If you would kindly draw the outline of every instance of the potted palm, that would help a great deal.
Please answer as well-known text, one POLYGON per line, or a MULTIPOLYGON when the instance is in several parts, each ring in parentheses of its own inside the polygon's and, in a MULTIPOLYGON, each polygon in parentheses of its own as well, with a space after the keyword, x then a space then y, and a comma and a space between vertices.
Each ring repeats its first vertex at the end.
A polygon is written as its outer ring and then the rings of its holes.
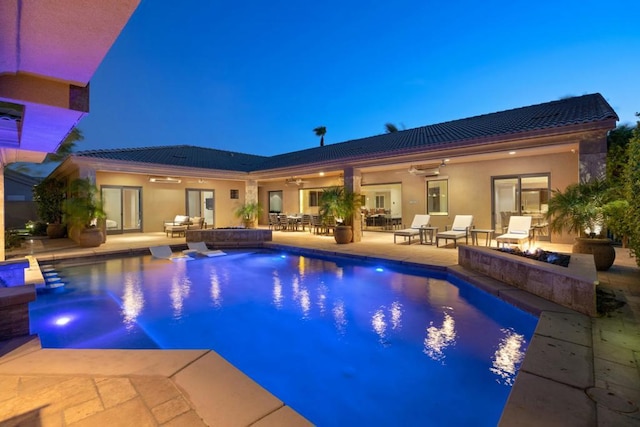
POLYGON ((242 219, 245 228, 255 228, 255 223, 259 216, 262 212, 262 208, 260 204, 256 202, 246 202, 238 207, 235 212, 236 217, 242 219))
POLYGON ((37 209, 37 213, 40 219, 48 224, 46 233, 49 238, 62 238, 65 233, 65 226, 62 222, 63 213, 62 209, 62 205, 65 198, 65 183, 54 178, 48 177, 33 187, 33 196, 37 209))
POLYGON ((104 237, 103 232, 98 225, 98 221, 106 217, 103 207, 102 201, 99 197, 97 188, 87 177, 86 179, 78 178, 71 182, 69 186, 69 197, 63 202, 63 209, 68 229, 68 233, 70 238, 83 247, 96 247, 104 242, 104 237))
POLYGON ((360 195, 337 185, 324 190, 320 198, 319 205, 319 213, 324 222, 328 217, 332 216, 338 221, 339 225, 337 225, 334 232, 335 243, 342 244, 350 243, 353 239, 353 229, 354 217, 361 205, 361 199, 360 195))
POLYGON ((549 200, 547 216, 551 231, 559 233, 566 231, 577 235, 572 249, 573 253, 593 254, 596 269, 600 271, 606 270, 611 267, 615 259, 615 252, 611 240, 605 237, 605 225, 613 220, 610 214, 612 210, 608 208, 614 201, 608 182, 602 179, 597 179, 590 181, 568 185, 564 192, 556 189, 549 200))

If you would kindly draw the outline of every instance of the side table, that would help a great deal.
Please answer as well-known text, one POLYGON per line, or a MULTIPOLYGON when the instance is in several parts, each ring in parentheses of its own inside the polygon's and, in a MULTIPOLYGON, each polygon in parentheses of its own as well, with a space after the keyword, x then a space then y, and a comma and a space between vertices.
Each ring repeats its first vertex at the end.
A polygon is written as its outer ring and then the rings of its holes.
POLYGON ((473 228, 475 229, 471 229, 472 244, 475 245, 479 245, 478 240, 478 234, 482 233, 486 235, 486 239, 485 246, 490 246, 491 241, 493 237, 494 229, 479 229, 473 228))
POLYGON ((438 228, 439 227, 437 227, 424 226, 419 228, 420 236, 420 244, 426 244, 433 245, 434 241, 434 235, 437 234, 438 228), (427 241, 427 235, 429 239, 429 240, 428 244, 427 241))

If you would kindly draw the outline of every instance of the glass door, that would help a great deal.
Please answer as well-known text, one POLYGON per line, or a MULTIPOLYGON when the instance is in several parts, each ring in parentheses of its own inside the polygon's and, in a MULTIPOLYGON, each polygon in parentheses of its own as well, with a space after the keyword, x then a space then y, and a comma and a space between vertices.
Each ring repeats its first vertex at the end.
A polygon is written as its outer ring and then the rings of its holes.
POLYGON ((504 177, 494 177, 492 181, 493 193, 493 209, 492 213, 493 227, 497 234, 505 233, 508 227, 509 220, 512 215, 532 217, 532 226, 536 232, 536 238, 548 239, 548 225, 545 218, 548 207, 548 201, 550 192, 549 185, 549 174, 540 175, 528 175, 504 177))
POLYGON ((102 198, 106 215, 106 226, 107 234, 117 234, 127 232, 142 232, 141 197, 141 187, 102 186, 101 191, 102 198))
POLYGON ((214 190, 187 189, 186 205, 186 212, 189 217, 203 217, 206 225, 209 228, 215 228, 215 194, 214 190))

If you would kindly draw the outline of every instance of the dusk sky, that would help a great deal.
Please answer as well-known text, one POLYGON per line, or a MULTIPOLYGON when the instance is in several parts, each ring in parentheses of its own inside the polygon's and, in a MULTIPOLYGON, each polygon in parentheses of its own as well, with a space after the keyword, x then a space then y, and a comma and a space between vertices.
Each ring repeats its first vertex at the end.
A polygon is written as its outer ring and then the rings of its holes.
POLYGON ((318 146, 319 140, 312 131, 316 126, 327 126, 326 145, 383 133, 385 122, 395 123, 400 130, 550 101, 569 96, 600 92, 616 111, 622 123, 636 124, 635 112, 640 110, 640 30, 636 19, 640 14, 640 1, 537 1, 502 0, 437 2, 424 0, 368 1, 251 1, 245 2, 143 0, 91 80, 90 114, 78 124, 86 139, 76 147, 81 150, 188 144, 268 156, 318 146))

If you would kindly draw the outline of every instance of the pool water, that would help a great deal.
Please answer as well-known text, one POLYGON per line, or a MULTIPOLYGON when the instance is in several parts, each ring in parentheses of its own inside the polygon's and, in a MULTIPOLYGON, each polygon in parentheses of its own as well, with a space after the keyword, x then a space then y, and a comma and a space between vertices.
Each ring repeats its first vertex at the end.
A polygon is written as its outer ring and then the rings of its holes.
POLYGON ((451 425, 496 426, 536 323, 536 318, 462 282, 425 270, 398 271, 394 267, 265 251, 231 251, 227 256, 173 262, 142 256, 108 260, 84 265, 57 265, 58 270, 67 283, 62 293, 40 294, 30 308, 32 333, 38 333, 44 348, 111 348, 212 349, 316 425, 451 425))

